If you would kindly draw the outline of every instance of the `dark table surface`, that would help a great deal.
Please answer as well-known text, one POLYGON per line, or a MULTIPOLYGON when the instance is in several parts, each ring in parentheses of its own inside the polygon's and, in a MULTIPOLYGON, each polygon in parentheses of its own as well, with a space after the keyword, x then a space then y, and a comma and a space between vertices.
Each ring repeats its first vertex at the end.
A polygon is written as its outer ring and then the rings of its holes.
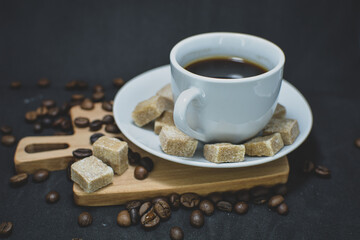
MULTIPOLYGON (((124 228, 117 226, 116 215, 125 206, 97 207, 80 207, 75 205, 72 199, 72 184, 67 180, 65 171, 52 172, 49 181, 38 184, 31 182, 19 189, 9 188, 8 181, 15 171, 13 162, 15 147, 0 147, 0 221, 12 221, 15 227, 10 239, 69 239, 77 237, 87 239, 167 239, 170 227, 177 225, 183 228, 186 239, 360 239, 360 193, 359 188, 360 150, 354 146, 354 140, 360 136, 359 52, 360 14, 359 1, 316 1, 310 0, 282 1, 129 1, 20 1, 6 0, 0 2, 0 124, 12 125, 17 139, 34 134, 31 125, 24 123, 24 113, 37 107, 43 99, 52 98, 61 103, 69 99, 72 93, 64 89, 65 82, 76 79, 86 80, 91 87, 83 93, 90 97, 92 86, 99 83, 105 85, 106 99, 111 100, 117 91, 112 85, 112 79, 118 76, 128 80, 145 71, 169 63, 169 51, 174 44, 184 38, 198 33, 218 31, 242 32, 257 35, 273 41, 282 48, 286 55, 285 78, 300 90, 307 99, 313 111, 314 121, 312 132, 304 144, 288 156, 290 164, 289 189, 286 201, 290 209, 288 216, 281 216, 264 206, 251 205, 249 212, 242 216, 217 211, 212 217, 206 217, 204 227, 196 230, 189 225, 190 210, 175 211, 170 220, 161 224, 155 231, 144 232, 140 225, 124 228), (301 168, 304 159, 329 167, 333 173, 330 180, 302 173, 301 168), (94 216, 94 222, 90 227, 80 228, 77 223, 77 215, 86 210, 94 216), (61 200, 53 205, 45 204, 44 196, 52 189, 61 193, 61 200), (51 79, 51 87, 40 90, 35 84, 41 76, 51 79), (18 90, 9 90, 9 83, 17 79, 24 85, 18 90)), ((54 130, 46 129, 40 135, 52 135, 54 130)))

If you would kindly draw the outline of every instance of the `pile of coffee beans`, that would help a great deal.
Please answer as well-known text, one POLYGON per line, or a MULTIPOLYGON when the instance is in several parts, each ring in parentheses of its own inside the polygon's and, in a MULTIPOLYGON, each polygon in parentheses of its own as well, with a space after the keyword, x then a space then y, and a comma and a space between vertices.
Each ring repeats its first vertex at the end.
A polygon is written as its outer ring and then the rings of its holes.
POLYGON ((143 180, 147 178, 149 174, 153 169, 154 168, 154 164, 152 160, 148 157, 144 157, 142 158, 139 153, 132 151, 129 147, 128 152, 128 161, 130 165, 135 166, 136 166, 134 172, 134 177, 139 180, 143 180))
POLYGON ((15 136, 11 135, 13 130, 11 126, 7 125, 3 125, 1 126, 0 127, 0 131, 3 136, 1 137, 1 141, 2 145, 7 146, 9 147, 14 145, 16 141, 16 140, 15 136))

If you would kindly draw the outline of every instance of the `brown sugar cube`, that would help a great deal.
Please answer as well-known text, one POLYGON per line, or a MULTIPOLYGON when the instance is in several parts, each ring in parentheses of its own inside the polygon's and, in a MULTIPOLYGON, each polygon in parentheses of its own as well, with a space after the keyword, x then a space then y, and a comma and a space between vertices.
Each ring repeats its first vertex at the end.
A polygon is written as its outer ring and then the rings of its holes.
POLYGON ((169 109, 170 109, 169 102, 164 97, 156 95, 148 99, 137 104, 137 105, 132 113, 132 119, 134 120, 135 124, 141 127, 154 120, 160 116, 163 112, 164 110, 169 109))
POLYGON ((174 126, 164 126, 161 131, 159 136, 162 150, 166 153, 172 155, 184 157, 192 157, 197 147, 198 141, 186 135, 174 126))
POLYGON ((286 114, 286 108, 282 105, 278 103, 274 112, 274 113, 272 117, 275 118, 284 118, 286 114))
POLYGON ((245 145, 245 149, 246 155, 253 156, 274 156, 284 145, 283 141, 280 134, 276 133, 271 135, 262 137, 257 137, 252 139, 244 144, 245 145))
POLYGON ((171 84, 168 84, 166 85, 157 92, 157 93, 155 94, 163 97, 172 102, 173 102, 173 96, 171 86, 171 84))
POLYGON ((98 158, 108 165, 110 165, 116 174, 120 175, 125 172, 128 168, 128 145, 126 141, 121 141, 118 139, 105 136, 101 136, 93 145, 93 152, 94 156, 98 158))
POLYGON ((71 179, 76 183, 86 192, 90 193, 95 191, 111 183, 112 183, 114 173, 111 167, 110 167, 94 156, 90 156, 74 163, 71 166, 71 179))
POLYGON ((263 131, 263 135, 269 135, 275 133, 280 133, 283 141, 285 145, 291 145, 299 134, 299 128, 297 120, 289 119, 280 119, 274 118, 270 120, 270 121, 265 127, 263 131))
POLYGON ((154 129, 155 134, 159 135, 161 130, 163 126, 175 126, 173 118, 173 112, 169 111, 165 111, 160 117, 155 120, 154 129))
POLYGON ((208 161, 216 163, 233 162, 239 162, 244 160, 245 150, 245 146, 243 145, 235 145, 228 143, 219 143, 215 144, 206 144, 204 147, 204 156, 208 161))

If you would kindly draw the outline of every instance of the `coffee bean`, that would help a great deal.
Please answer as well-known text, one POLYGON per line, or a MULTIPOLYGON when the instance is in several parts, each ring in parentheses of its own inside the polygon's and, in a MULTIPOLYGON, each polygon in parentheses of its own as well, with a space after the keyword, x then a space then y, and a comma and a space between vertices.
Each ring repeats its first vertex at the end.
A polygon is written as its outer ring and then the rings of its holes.
POLYGON ((66 115, 67 114, 68 114, 70 108, 70 104, 68 102, 64 102, 60 107, 60 114, 66 115))
POLYGON ((197 207, 199 205, 200 201, 200 196, 195 193, 185 193, 180 196, 180 202, 184 207, 189 208, 197 207))
POLYGON ((15 175, 11 177, 9 181, 10 185, 10 186, 14 187, 18 187, 23 186, 26 182, 27 184, 28 178, 28 174, 26 173, 22 173, 15 175))
POLYGON ((36 111, 30 111, 25 114, 25 119, 26 121, 32 123, 30 122, 34 122, 37 118, 37 114, 36 111))
POLYGON ((223 200, 232 203, 230 204, 235 204, 237 202, 236 197, 236 195, 234 193, 230 192, 225 192, 223 195, 223 200))
POLYGON ((35 133, 40 133, 43 129, 43 128, 40 122, 38 122, 33 125, 33 129, 35 133))
POLYGON ((1 133, 6 134, 11 134, 12 132, 12 127, 11 127, 7 125, 4 125, 0 127, 0 129, 1 133))
POLYGON ((132 224, 135 225, 139 223, 140 217, 138 210, 139 209, 133 208, 129 210, 129 212, 132 224))
POLYGON ((77 117, 76 119, 75 117, 74 123, 76 127, 80 128, 84 128, 88 127, 90 122, 88 118, 82 117, 77 117))
POLYGON ((260 205, 266 203, 266 202, 268 199, 267 195, 262 195, 264 196, 261 196, 253 198, 253 203, 257 205, 260 205))
POLYGON ((42 126, 45 127, 51 127, 53 122, 51 118, 49 117, 44 117, 41 121, 42 126))
POLYGON ((66 119, 65 120, 61 122, 61 129, 65 131, 70 130, 71 128, 71 124, 70 120, 66 119))
POLYGON ((148 157, 143 157, 145 158, 141 158, 139 162, 139 164, 145 168, 148 172, 151 172, 153 170, 154 164, 152 160, 148 157))
POLYGON ((86 97, 82 94, 74 94, 71 96, 71 100, 76 102, 77 101, 83 101, 85 98, 86 97))
POLYGON ((268 202, 268 206, 269 208, 273 208, 279 206, 283 201, 284 203, 284 197, 281 195, 276 195, 272 197, 271 197, 268 202))
POLYGON ((76 81, 76 89, 81 90, 83 90, 87 88, 88 87, 88 83, 84 81, 80 80, 76 81))
POLYGON ((52 203, 57 203, 55 202, 59 201, 60 197, 60 194, 58 192, 54 191, 50 191, 46 196, 46 202, 51 204, 52 203))
POLYGON ((262 186, 259 186, 252 188, 250 191, 251 196, 255 198, 263 195, 268 195, 269 193, 269 189, 262 186))
POLYGON ((174 193, 170 195, 169 198, 169 202, 172 209, 175 210, 179 209, 180 205, 180 196, 181 195, 174 193))
POLYGON ((4 238, 9 237, 12 232, 13 226, 12 222, 2 222, 0 225, 0 238, 4 238))
POLYGON ((51 107, 53 108, 49 108, 48 111, 48 115, 53 118, 57 117, 60 113, 60 108, 58 107, 51 107))
POLYGON ((102 104, 102 109, 109 112, 112 112, 112 108, 113 108, 112 104, 110 102, 104 101, 102 104))
POLYGON ((214 206, 214 204, 209 200, 204 200, 202 201, 201 201, 199 205, 199 209, 206 215, 209 216, 213 214, 215 209, 214 206))
POLYGON ((20 89, 22 85, 20 81, 12 81, 10 84, 10 88, 13 89, 20 89))
POLYGON ((90 143, 92 144, 97 141, 100 137, 104 136, 104 134, 100 133, 96 133, 90 136, 90 143))
POLYGON ((41 118, 46 116, 48 114, 48 110, 47 107, 41 106, 42 107, 38 107, 36 110, 37 117, 41 118))
POLYGON ((37 171, 33 174, 33 181, 37 183, 42 182, 48 179, 49 175, 49 172, 46 170, 42 169, 37 171))
POLYGON ((4 146, 13 146, 15 144, 16 140, 16 138, 12 135, 4 135, 3 137, 2 135, 1 142, 4 146))
POLYGON ((145 168, 141 166, 137 166, 134 171, 134 177, 139 180, 145 180, 143 179, 147 178, 148 174, 148 172, 145 168))
POLYGON ((46 107, 47 108, 51 108, 56 106, 56 102, 54 100, 50 99, 46 99, 42 101, 42 106, 46 107))
POLYGON ((218 192, 212 192, 214 193, 210 193, 208 196, 209 199, 215 204, 220 201, 223 200, 222 194, 218 192))
POLYGON ((221 211, 230 212, 232 211, 232 204, 230 202, 224 201, 219 201, 216 205, 217 209, 221 211))
POLYGON ((236 213, 240 215, 243 214, 247 213, 249 207, 247 203, 245 202, 239 202, 234 205, 234 210, 236 213))
POLYGON ((39 79, 37 83, 38 87, 44 88, 49 86, 50 84, 50 80, 49 80, 46 78, 43 78, 39 79))
POLYGON ((190 218, 190 224, 194 227, 199 228, 203 226, 204 224, 204 217, 203 213, 199 210, 195 210, 193 211, 192 212, 190 218))
POLYGON ((131 225, 131 218, 129 212, 127 210, 123 210, 119 212, 117 218, 117 224, 122 227, 127 227, 131 225))
POLYGON ((96 131, 100 130, 102 126, 102 122, 99 120, 95 120, 91 122, 90 121, 89 127, 90 131, 96 131))
POLYGON ((71 167, 74 162, 75 164, 75 161, 74 160, 70 160, 67 167, 67 177, 69 181, 72 181, 71 176, 71 167))
POLYGON ((277 213, 281 215, 287 215, 289 210, 288 211, 288 207, 287 204, 283 202, 283 203, 280 204, 277 208, 277 213))
POLYGON ((105 131, 109 133, 120 133, 120 131, 116 124, 107 124, 105 127, 105 131))
POLYGON ((274 185, 273 190, 274 194, 279 195, 285 196, 287 193, 287 188, 286 184, 279 184, 275 186, 274 185))
POLYGON ((314 163, 311 161, 308 160, 304 162, 303 171, 305 173, 309 173, 313 171, 315 167, 314 163))
POLYGON ((320 166, 320 165, 316 167, 315 172, 317 176, 325 178, 330 178, 331 176, 331 172, 327 167, 323 166, 320 166))
POLYGON ((105 95, 104 92, 94 92, 92 95, 92 99, 94 102, 98 102, 104 99, 105 95))
POLYGON ((135 152, 133 152, 129 147, 128 152, 128 160, 129 164, 133 166, 138 165, 141 158, 139 153, 135 152))
POLYGON ((236 197, 237 201, 242 202, 242 201, 247 202, 251 201, 250 200, 250 194, 248 190, 241 190, 236 193, 236 197))
POLYGON ((105 124, 109 124, 114 123, 114 117, 113 116, 108 114, 109 115, 105 115, 102 120, 103 123, 105 124))
POLYGON ((60 128, 63 121, 67 120, 66 119, 65 117, 61 117, 57 119, 52 123, 52 127, 55 128, 60 128))
POLYGON ((129 211, 134 208, 137 209, 139 209, 142 204, 141 201, 135 200, 133 201, 131 201, 127 203, 125 207, 127 207, 125 208, 129 210, 129 211))
POLYGON ((169 218, 170 218, 171 214, 171 210, 169 204, 168 205, 167 201, 162 200, 158 200, 154 205, 154 209, 156 213, 161 219, 165 220, 169 218))
POLYGON ((82 109, 87 110, 92 110, 94 108, 94 104, 91 99, 87 98, 85 98, 82 102, 80 106, 82 109))
POLYGON ((170 236, 171 240, 182 240, 184 239, 184 235, 183 231, 180 227, 176 226, 174 228, 173 226, 170 230, 170 236))
POLYGON ((142 216, 152 208, 152 203, 148 201, 149 202, 144 202, 140 207, 139 212, 140 216, 142 216))
POLYGON ((160 218, 155 212, 153 207, 141 217, 141 224, 147 229, 156 227, 159 223, 160 222, 160 218))
POLYGON ((166 197, 163 197, 159 196, 161 197, 156 197, 151 200, 153 201, 151 201, 153 205, 159 201, 164 201, 168 203, 168 201, 166 197))
POLYGON ((115 87, 120 88, 125 84, 125 81, 121 78, 115 78, 114 80, 113 78, 113 83, 115 87))
POLYGON ((360 138, 356 138, 358 139, 355 139, 354 143, 356 147, 360 148, 360 138))
POLYGON ((80 227, 86 227, 92 224, 93 219, 90 213, 88 212, 82 212, 78 217, 78 223, 80 227))
POLYGON ((65 88, 69 90, 73 90, 76 89, 77 85, 77 82, 73 80, 73 81, 68 82, 65 84, 65 88))
POLYGON ((98 84, 93 87, 93 92, 104 92, 104 87, 101 85, 98 84))
POLYGON ((75 150, 72 153, 75 158, 82 159, 93 155, 93 153, 91 149, 83 148, 79 148, 75 150))

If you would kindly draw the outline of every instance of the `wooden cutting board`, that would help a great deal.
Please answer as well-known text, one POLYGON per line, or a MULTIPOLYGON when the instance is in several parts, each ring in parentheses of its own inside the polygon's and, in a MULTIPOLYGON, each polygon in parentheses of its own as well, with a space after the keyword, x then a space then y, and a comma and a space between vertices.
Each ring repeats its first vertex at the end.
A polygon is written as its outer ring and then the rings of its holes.
MULTIPOLYGON (((139 148, 128 140, 121 134, 110 134, 105 132, 104 127, 98 131, 108 136, 116 137, 120 137, 127 141, 132 150, 139 153, 143 157, 147 156, 154 160, 154 169, 145 180, 138 180, 134 178, 134 167, 130 166, 128 170, 121 176, 115 175, 112 184, 93 193, 86 193, 75 183, 73 187, 75 204, 86 206, 101 206, 122 204, 130 200, 151 198, 157 196, 164 196, 174 193, 195 192, 202 195, 217 191, 234 191, 242 189, 247 189, 256 186, 272 186, 281 183, 286 183, 288 178, 289 170, 288 161, 286 157, 261 165, 243 168, 223 169, 203 168, 179 164, 165 160, 150 154, 139 148)), ((14 159, 16 170, 20 172, 32 173, 39 169, 46 169, 52 171, 65 169, 72 158, 72 151, 78 148, 92 148, 89 138, 95 132, 90 132, 87 128, 83 129, 75 127, 73 123, 74 130, 74 134, 66 136, 46 136, 26 137, 20 140, 17 147, 14 159)), ((87 117, 91 121, 97 119, 102 119, 103 115, 112 114, 101 109, 101 103, 96 103, 93 110, 84 110, 77 106, 73 107, 69 112, 73 121, 76 117, 87 117)))

